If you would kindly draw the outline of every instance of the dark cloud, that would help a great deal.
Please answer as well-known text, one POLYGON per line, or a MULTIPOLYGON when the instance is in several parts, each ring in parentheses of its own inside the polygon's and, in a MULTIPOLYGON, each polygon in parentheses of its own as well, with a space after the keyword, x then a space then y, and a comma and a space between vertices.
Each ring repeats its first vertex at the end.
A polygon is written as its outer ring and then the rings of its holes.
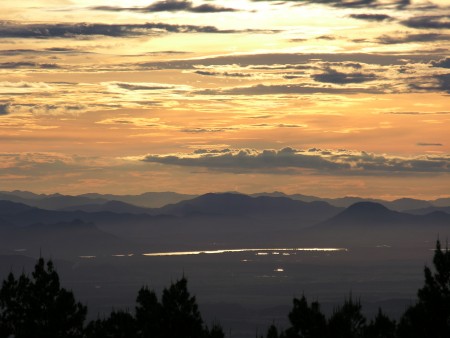
POLYGON ((336 37, 329 35, 323 35, 318 37, 315 39, 322 40, 326 40, 331 41, 336 39, 336 37))
POLYGON ((131 11, 144 13, 159 12, 174 12, 183 11, 197 13, 206 13, 229 12, 233 12, 237 11, 236 9, 214 5, 205 3, 200 5, 196 6, 191 1, 185 0, 165 0, 163 1, 158 1, 148 6, 142 7, 129 7, 101 6, 93 7, 90 9, 105 11, 112 11, 116 12, 123 11, 131 11))
POLYGON ((428 29, 450 29, 450 15, 442 15, 440 16, 422 16, 408 19, 401 22, 404 25, 411 28, 428 29))
POLYGON ((418 145, 416 146, 443 146, 443 144, 439 143, 430 143, 420 142, 416 144, 418 145))
POLYGON ((346 67, 356 69, 362 69, 362 64, 357 62, 324 62, 323 65, 327 67, 337 66, 340 67, 346 67))
POLYGON ((196 70, 201 67, 221 66, 228 65, 242 67, 248 67, 252 69, 270 70, 285 69, 314 69, 314 64, 318 62, 328 62, 333 63, 338 62, 370 64, 383 66, 402 65, 409 62, 427 62, 432 60, 436 56, 425 54, 379 54, 375 53, 371 54, 367 53, 306 53, 302 54, 296 53, 273 53, 271 54, 248 54, 224 56, 212 57, 208 57, 201 59, 190 59, 162 62, 149 62, 137 63, 136 66, 145 69, 192 69, 196 70))
POLYGON ((29 55, 27 54, 35 55, 40 54, 38 55, 44 54, 42 55, 53 54, 83 54, 92 53, 88 51, 83 51, 78 49, 66 48, 52 47, 54 48, 36 49, 18 49, 4 50, 0 50, 0 55, 4 56, 8 56, 29 55))
POLYGON ((438 82, 438 87, 437 85, 438 90, 447 91, 445 92, 450 93, 450 73, 446 74, 435 75, 434 77, 438 82))
POLYGON ((339 84, 360 83, 376 80, 375 74, 369 73, 366 74, 361 72, 346 73, 340 72, 331 68, 326 68, 323 73, 319 74, 312 75, 312 77, 315 81, 329 83, 339 84))
POLYGON ((173 154, 161 155, 151 154, 144 157, 141 161, 170 165, 194 167, 202 167, 215 170, 239 172, 248 172, 246 171, 298 174, 298 170, 306 169, 321 172, 328 172, 332 171, 337 174, 373 175, 379 173, 390 174, 394 172, 403 173, 432 173, 450 172, 450 156, 421 156, 406 158, 368 153, 363 151, 359 152, 343 150, 324 150, 313 148, 304 150, 287 147, 280 150, 230 149, 201 149, 185 154, 173 154))
POLYGON ((198 91, 195 94, 206 95, 274 95, 291 94, 296 95, 324 93, 339 94, 356 94, 360 93, 381 94, 381 90, 374 88, 342 88, 320 87, 316 87, 292 84, 274 85, 268 85, 260 84, 255 86, 245 87, 237 87, 225 89, 209 89, 198 91))
POLYGON ((375 21, 379 22, 384 21, 390 21, 394 19, 390 16, 385 14, 351 14, 350 17, 356 19, 371 21, 375 21))
POLYGON ((219 128, 188 128, 180 130, 181 132, 190 133, 194 133, 198 134, 203 133, 208 133, 225 132, 230 131, 237 130, 237 128, 229 127, 223 128, 217 127, 219 128))
POLYGON ((446 57, 446 58, 436 61, 431 61, 431 63, 433 67, 450 68, 450 57, 446 57))
POLYGON ((417 34, 407 34, 399 36, 395 36, 383 35, 377 38, 377 42, 384 44, 398 44, 416 42, 427 42, 446 41, 450 41, 450 34, 430 33, 419 33, 417 34))
MULTIPOLYGON (((328 5, 341 8, 390 8, 394 7, 395 8, 402 9, 411 5, 411 0, 392 0, 390 1, 376 0, 317 0, 285 0, 281 3, 291 2, 298 3, 301 5, 306 4, 321 4, 328 5)), ((262 1, 271 2, 276 2, 273 0, 252 0, 256 2, 262 1)), ((279 3, 278 1, 275 3, 279 3)))
POLYGON ((217 76, 221 74, 219 72, 215 72, 207 71, 198 70, 198 71, 193 72, 200 75, 209 76, 217 76))
POLYGON ((123 89, 130 90, 130 91, 139 90, 161 90, 173 88, 173 87, 168 86, 148 85, 135 84, 125 83, 115 83, 115 85, 123 89))
POLYGON ((253 75, 245 73, 227 72, 215 72, 199 70, 197 71, 193 72, 200 75, 209 76, 215 76, 234 77, 250 77, 253 75))
MULTIPOLYGON (((421 78, 421 83, 412 83, 409 85, 412 90, 419 91, 429 92, 444 91, 450 94, 450 73, 446 74, 438 74, 426 77, 421 78)), ((441 112, 441 114, 445 114, 445 112, 441 112)))
POLYGON ((201 149, 185 156, 181 155, 147 155, 142 161, 173 165, 203 167, 219 169, 252 169, 258 171, 267 169, 288 168, 310 168, 328 170, 348 168, 348 164, 340 164, 329 161, 317 155, 310 155, 300 151, 290 148, 285 148, 280 150, 268 150, 258 151, 250 149, 242 149, 232 150, 228 149, 222 150, 209 150, 201 149))
POLYGON ((389 112, 387 113, 384 114, 402 115, 450 115, 450 112, 389 112))
POLYGON ((6 103, 8 104, 0 104, 0 116, 8 115, 10 112, 10 104, 6 103))
POLYGON ((162 32, 173 33, 235 33, 240 31, 230 30, 220 30, 213 26, 180 25, 160 23, 130 24, 110 24, 88 23, 76 23, 72 24, 68 23, 54 24, 20 24, 8 22, 0 22, 0 37, 9 38, 37 38, 41 39, 54 38, 74 38, 80 36, 94 36, 98 35, 114 37, 128 37, 148 35, 158 35, 162 32))
POLYGON ((5 63, 0 63, 0 69, 15 69, 24 68, 45 69, 55 69, 62 68, 56 64, 52 63, 42 63, 42 64, 31 62, 3 62, 5 63))

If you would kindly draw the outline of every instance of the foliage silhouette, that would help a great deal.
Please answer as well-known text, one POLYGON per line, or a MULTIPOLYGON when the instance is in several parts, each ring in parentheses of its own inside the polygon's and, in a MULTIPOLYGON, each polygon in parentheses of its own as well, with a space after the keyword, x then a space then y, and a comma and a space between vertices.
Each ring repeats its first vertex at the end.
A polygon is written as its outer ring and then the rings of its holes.
POLYGON ((173 284, 167 289, 163 289, 162 304, 163 319, 162 324, 164 328, 164 333, 161 337, 168 338, 176 337, 193 338, 197 338, 204 335, 203 323, 195 297, 190 295, 187 289, 187 279, 184 277, 173 284))
POLYGON ((325 336, 326 332, 326 321, 325 317, 320 310, 320 306, 318 302, 312 302, 310 306, 309 306, 305 296, 303 295, 301 299, 294 298, 293 303, 293 308, 289 314, 289 319, 292 326, 286 331, 286 338, 320 338, 325 336))
POLYGON ((86 307, 76 302, 72 292, 60 287, 59 277, 54 268, 52 261, 45 262, 41 257, 36 264, 31 278, 22 273, 18 280, 11 272, 3 283, 0 292, 0 337, 14 336, 15 338, 44 337, 49 338, 82 337, 84 332, 83 327, 87 311, 86 307))
POLYGON ((380 308, 376 317, 370 323, 367 327, 365 333, 365 338, 392 338, 396 337, 396 322, 392 320, 387 316, 383 313, 380 308))
POLYGON ((438 240, 433 259, 433 263, 436 273, 432 273, 431 269, 426 266, 424 270, 425 278, 425 284, 422 288, 418 290, 418 302, 407 309, 400 321, 398 336, 402 338, 405 337, 416 338, 428 337, 439 338, 450 337, 450 253, 447 247, 443 252, 440 243, 438 240))
POLYGON ((136 300, 135 317, 127 312, 120 311, 111 313, 110 317, 103 320, 99 319, 90 323, 86 329, 86 338, 172 338, 176 337, 191 338, 224 338, 224 333, 220 325, 214 324, 210 330, 204 325, 194 296, 191 296, 187 288, 187 278, 183 278, 171 284, 169 288, 164 288, 161 301, 159 302, 155 292, 150 290, 145 286, 140 289, 136 300))
POLYGON ((361 311, 362 307, 360 301, 354 302, 351 296, 344 302, 343 306, 337 308, 333 314, 330 318, 328 322, 328 330, 332 334, 334 338, 359 338, 364 336, 366 319, 363 315, 361 311))
POLYGON ((157 297, 154 291, 150 291, 147 287, 143 287, 139 290, 136 302, 137 302, 136 311, 136 320, 138 337, 160 337, 163 335, 161 333, 163 329, 163 319, 162 321, 163 310, 162 306, 158 301, 157 297))
POLYGON ((86 329, 86 336, 94 338, 137 338, 137 327, 136 322, 134 318, 130 313, 123 311, 113 311, 108 319, 101 320, 99 319, 95 321, 90 322, 86 329))

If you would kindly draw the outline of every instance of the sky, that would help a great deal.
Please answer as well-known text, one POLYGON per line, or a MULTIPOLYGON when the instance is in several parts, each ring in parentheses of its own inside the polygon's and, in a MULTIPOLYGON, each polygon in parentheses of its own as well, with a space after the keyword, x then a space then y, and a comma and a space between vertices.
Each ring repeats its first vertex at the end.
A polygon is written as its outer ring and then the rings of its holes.
POLYGON ((426 199, 450 196, 450 2, 446 0, 302 0, 280 1, 258 0, 221 1, 157 0, 28 0, 0 1, 0 190, 26 190, 42 193, 80 194, 88 192, 135 194, 150 191, 172 191, 197 194, 224 191, 256 192, 275 191, 330 197, 347 195, 391 199, 405 196, 426 199))

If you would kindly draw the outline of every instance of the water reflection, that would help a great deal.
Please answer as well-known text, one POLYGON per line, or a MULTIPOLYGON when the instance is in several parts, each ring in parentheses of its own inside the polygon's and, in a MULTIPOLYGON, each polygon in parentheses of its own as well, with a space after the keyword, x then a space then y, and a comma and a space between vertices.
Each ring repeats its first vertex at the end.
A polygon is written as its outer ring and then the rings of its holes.
POLYGON ((182 251, 168 252, 148 253, 144 253, 143 256, 182 256, 189 255, 212 254, 239 253, 240 252, 256 252, 256 255, 267 255, 270 253, 275 254, 279 254, 279 252, 283 252, 283 255, 290 255, 289 251, 290 252, 304 251, 311 252, 326 252, 349 251, 345 248, 243 248, 241 249, 228 249, 216 250, 194 251, 182 251))

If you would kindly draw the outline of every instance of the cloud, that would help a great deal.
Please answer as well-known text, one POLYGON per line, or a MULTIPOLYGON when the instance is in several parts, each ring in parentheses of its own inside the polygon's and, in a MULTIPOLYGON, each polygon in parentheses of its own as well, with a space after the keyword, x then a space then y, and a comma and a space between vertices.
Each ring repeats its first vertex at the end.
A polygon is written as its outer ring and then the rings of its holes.
POLYGON ((430 143, 420 142, 415 145, 420 146, 443 146, 443 144, 441 143, 430 143))
POLYGON ((292 84, 271 85, 259 84, 258 85, 246 87, 238 87, 223 89, 206 89, 197 91, 196 94, 203 95, 271 95, 294 94, 302 95, 303 94, 315 94, 319 93, 340 94, 355 94, 359 93, 382 94, 381 90, 374 88, 343 88, 321 87, 308 86, 292 84))
POLYGON ((434 77, 438 82, 438 84, 437 88, 440 90, 445 91, 448 93, 450 93, 450 73, 446 74, 435 75, 434 77))
POLYGON ((119 125, 132 127, 145 128, 155 128, 164 129, 171 128, 168 126, 162 122, 161 123, 159 118, 150 118, 136 117, 122 116, 124 117, 110 118, 95 122, 95 123, 99 124, 114 125, 119 125))
POLYGON ((56 64, 52 63, 42 63, 42 64, 31 62, 3 62, 5 63, 0 63, 0 69, 14 69, 25 68, 46 69, 57 69, 62 68, 56 64))
POLYGON ((424 42, 448 41, 450 41, 450 34, 430 33, 419 33, 417 34, 406 34, 399 36, 395 36, 383 35, 377 38, 377 42, 384 44, 401 44, 405 43, 424 42))
POLYGON ((378 22, 385 21, 390 21, 394 19, 390 16, 385 14, 351 14, 350 17, 356 19, 364 20, 369 21, 374 21, 378 22))
POLYGON ((114 84, 120 88, 132 91, 143 90, 162 90, 174 88, 171 86, 166 86, 168 85, 163 86, 158 84, 151 84, 153 85, 145 84, 140 84, 122 83, 116 83, 114 84))
POLYGON ((0 116, 7 115, 10 113, 10 104, 8 103, 6 104, 0 104, 0 116))
POLYGON ((448 15, 441 15, 439 16, 421 16, 413 18, 408 19, 401 22, 401 24, 410 28, 423 29, 450 29, 450 21, 448 15))
POLYGON ((431 63, 433 67, 450 68, 450 57, 446 57, 446 58, 438 60, 439 61, 431 61, 431 63))
POLYGON ((169 165, 193 167, 201 167, 216 170, 238 172, 267 172, 297 174, 303 170, 312 170, 325 173, 332 171, 337 174, 372 175, 378 173, 384 173, 388 174, 393 172, 406 173, 421 173, 425 172, 446 173, 450 172, 450 155, 438 156, 425 155, 412 157, 399 157, 369 153, 363 151, 335 150, 324 150, 315 148, 305 149, 296 149, 288 147, 278 150, 268 149, 264 150, 246 149, 199 149, 189 153, 161 154, 151 154, 141 157, 141 161, 169 165))
POLYGON ((371 73, 365 74, 360 72, 346 73, 340 72, 331 68, 327 67, 323 73, 317 74, 312 75, 312 77, 315 81, 320 82, 339 84, 360 83, 376 80, 376 75, 371 73))
POLYGON ((209 133, 224 132, 237 130, 239 128, 229 127, 216 127, 212 128, 188 128, 180 130, 181 132, 199 134, 204 133, 209 133))
POLYGON ((202 58, 175 60, 171 61, 145 62, 134 64, 141 69, 189 69, 198 70, 198 67, 231 66, 243 68, 247 67, 252 69, 265 70, 296 69, 308 70, 314 68, 314 64, 318 62, 343 63, 358 63, 384 66, 403 65, 409 60, 419 62, 426 60, 431 60, 434 56, 423 53, 421 54, 398 54, 388 53, 386 54, 376 53, 277 53, 258 53, 254 54, 246 54, 208 57, 202 58))
POLYGON ((60 54, 90 54, 94 52, 81 50, 81 49, 68 48, 56 47, 50 47, 52 48, 36 49, 18 49, 0 50, 0 56, 10 56, 27 55, 31 54, 32 55, 37 55, 60 54))
POLYGON ((284 148, 280 150, 267 150, 259 151, 251 149, 234 149, 212 150, 200 149, 188 154, 156 155, 148 155, 141 159, 145 162, 150 162, 182 166, 188 166, 203 167, 219 169, 252 169, 257 171, 261 169, 292 168, 319 168, 324 170, 335 169, 342 169, 348 165, 331 162, 316 155, 312 155, 290 148, 284 148))
MULTIPOLYGON (((328 5, 341 8, 393 8, 402 9, 407 7, 411 5, 411 0, 355 0, 293 0, 286 0, 281 3, 290 2, 297 2, 301 5, 306 3, 311 4, 321 4, 328 5)), ((263 1, 274 1, 272 0, 252 0, 256 2, 263 1)), ((276 3, 280 3, 277 1, 276 3)))
POLYGON ((80 36, 94 36, 99 35, 113 37, 132 37, 150 35, 160 35, 162 32, 171 33, 234 33, 239 31, 231 30, 220 30, 213 26, 182 25, 161 23, 127 24, 111 24, 89 23, 32 24, 23 24, 8 22, 0 22, 0 36, 6 38, 37 38, 41 39, 56 38, 74 38, 80 36))
POLYGON ((412 112, 403 111, 399 111, 401 112, 388 112, 384 114, 402 115, 450 115, 450 111, 446 112, 447 111, 437 112, 416 112, 410 111, 412 112))
POLYGON ((252 75, 251 74, 243 73, 239 73, 233 72, 235 73, 229 72, 215 72, 200 70, 196 71, 194 73, 205 76, 214 76, 233 77, 252 77, 252 75))
POLYGON ((75 103, 76 104, 33 104, 29 103, 27 104, 16 104, 12 105, 8 104, 6 106, 7 111, 11 114, 13 113, 19 115, 25 116, 31 114, 35 117, 42 115, 49 115, 53 116, 62 115, 77 115, 85 111, 88 107, 84 105, 75 103))
POLYGON ((196 6, 191 1, 185 0, 165 0, 161 1, 158 1, 148 6, 142 7, 127 7, 103 6, 91 7, 91 9, 105 11, 112 11, 116 12, 123 11, 129 11, 145 13, 158 12, 174 12, 183 11, 195 13, 206 13, 229 12, 233 12, 237 11, 236 9, 214 5, 206 3, 196 6))

